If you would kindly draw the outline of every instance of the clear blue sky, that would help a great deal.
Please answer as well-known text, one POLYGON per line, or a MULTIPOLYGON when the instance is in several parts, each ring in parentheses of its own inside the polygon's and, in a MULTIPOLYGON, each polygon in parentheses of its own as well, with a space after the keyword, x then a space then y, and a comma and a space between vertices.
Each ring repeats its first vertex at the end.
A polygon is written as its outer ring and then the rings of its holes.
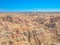
POLYGON ((32 10, 36 11, 40 11, 42 9, 59 9, 60 11, 60 0, 0 0, 0 12, 3 11, 3 12, 6 11, 32 11, 32 10))

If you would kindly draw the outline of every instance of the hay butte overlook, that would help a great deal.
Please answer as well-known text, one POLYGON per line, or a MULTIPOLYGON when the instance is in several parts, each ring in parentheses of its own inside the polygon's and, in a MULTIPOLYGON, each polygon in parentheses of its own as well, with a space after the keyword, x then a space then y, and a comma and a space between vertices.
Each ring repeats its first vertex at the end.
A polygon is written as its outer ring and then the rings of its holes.
POLYGON ((52 12, 48 13, 50 12, 47 13, 46 11, 45 13, 41 12, 26 12, 24 13, 0 13, 0 45, 55 45, 59 44, 60 45, 60 13, 58 12, 54 12, 56 13, 52 12))

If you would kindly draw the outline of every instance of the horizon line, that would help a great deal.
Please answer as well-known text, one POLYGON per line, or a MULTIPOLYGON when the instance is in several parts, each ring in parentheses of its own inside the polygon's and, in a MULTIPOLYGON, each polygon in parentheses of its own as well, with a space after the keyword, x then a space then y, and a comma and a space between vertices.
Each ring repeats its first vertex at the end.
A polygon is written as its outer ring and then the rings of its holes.
POLYGON ((58 9, 50 8, 52 9, 49 8, 45 9, 47 8, 43 8, 39 9, 0 9, 0 12, 60 12, 60 9, 56 8, 58 9))

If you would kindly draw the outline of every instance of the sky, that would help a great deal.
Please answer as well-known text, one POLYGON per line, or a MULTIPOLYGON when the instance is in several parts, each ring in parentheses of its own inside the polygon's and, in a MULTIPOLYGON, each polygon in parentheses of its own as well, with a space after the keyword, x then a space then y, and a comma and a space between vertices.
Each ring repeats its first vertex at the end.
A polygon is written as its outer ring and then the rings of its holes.
POLYGON ((33 11, 37 12, 42 11, 60 11, 60 0, 0 0, 0 12, 26 12, 33 11))

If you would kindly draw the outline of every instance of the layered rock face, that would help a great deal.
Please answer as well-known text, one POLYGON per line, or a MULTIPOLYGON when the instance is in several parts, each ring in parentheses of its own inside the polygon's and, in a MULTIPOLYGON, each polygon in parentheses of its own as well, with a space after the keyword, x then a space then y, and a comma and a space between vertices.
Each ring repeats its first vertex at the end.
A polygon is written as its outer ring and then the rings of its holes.
POLYGON ((60 45, 60 13, 35 13, 37 12, 33 13, 29 12, 31 13, 0 13, 0 45, 60 45))

